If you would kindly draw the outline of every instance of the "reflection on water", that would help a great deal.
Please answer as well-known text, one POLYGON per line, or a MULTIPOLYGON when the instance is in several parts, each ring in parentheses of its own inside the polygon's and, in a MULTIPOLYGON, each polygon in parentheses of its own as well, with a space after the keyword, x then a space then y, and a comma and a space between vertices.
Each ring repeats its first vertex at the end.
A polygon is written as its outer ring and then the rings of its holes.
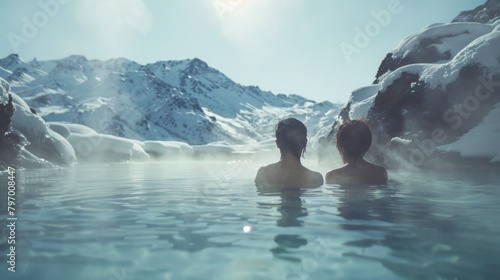
POLYGON ((387 222, 393 222, 395 215, 390 206, 392 204, 396 202, 395 194, 394 190, 386 186, 339 186, 337 190, 333 189, 333 194, 337 196, 340 202, 338 207, 339 215, 345 219, 364 220, 377 220, 387 222))
MULTIPOLYGON (((303 221, 298 218, 308 216, 306 208, 302 206, 302 200, 301 195, 306 191, 301 189, 293 189, 274 187, 256 186, 259 195, 264 196, 274 196, 279 197, 279 202, 274 205, 261 202, 258 202, 259 207, 271 206, 276 206, 276 210, 280 213, 276 223, 278 227, 299 227, 303 225, 303 221)), ((294 257, 293 254, 293 249, 297 249, 307 244, 307 240, 299 235, 289 234, 279 234, 274 237, 274 240, 277 246, 270 249, 274 256, 278 258, 291 261, 300 262, 300 258, 294 257)))
MULTIPOLYGON (((500 226, 497 219, 500 214, 500 175, 491 173, 463 174, 446 173, 392 174, 393 180, 385 187, 345 187, 330 185, 305 190, 261 189, 253 185, 254 168, 252 164, 239 162, 170 162, 172 163, 122 164, 99 166, 80 166, 75 169, 19 171, 17 182, 18 222, 16 252, 18 259, 16 276, 7 274, 4 258, 0 273, 0 279, 214 279, 500 279, 496 264, 500 254, 500 226)), ((0 227, 0 252, 3 257, 7 249, 6 228, 0 227)), ((1 193, 0 209, 6 209, 6 201, 1 193)), ((0 186, 6 186, 6 178, 1 176, 0 186)), ((7 218, 2 210, 0 220, 7 218)))
MULTIPOLYGON (((485 217, 479 216, 476 222, 468 206, 477 207, 478 201, 469 201, 450 192, 449 187, 464 188, 470 187, 461 182, 453 184, 434 185, 435 189, 430 189, 418 183, 429 183, 428 179, 423 182, 414 182, 413 186, 421 187, 421 190, 406 189, 404 185, 393 182, 391 187, 359 187, 355 188, 339 187, 333 190, 333 194, 339 198, 339 215, 345 219, 366 222, 340 225, 343 229, 357 232, 361 231, 377 233, 343 243, 356 249, 342 254, 346 257, 378 262, 401 278, 416 279, 495 279, 499 274, 494 268, 492 258, 484 258, 485 254, 498 258, 500 250, 482 247, 490 242, 489 237, 482 236, 478 226, 485 223, 479 221, 485 217), (386 256, 369 253, 376 247, 390 249, 390 253, 386 256), (478 258, 482 259, 478 264, 478 258)), ((483 210, 482 215, 491 215, 486 210, 486 205, 480 205, 483 210)), ((495 210, 498 214, 498 206, 495 210)), ((492 192, 498 193, 496 189, 492 192)))
MULTIPOLYGON (((257 190, 259 195, 264 196, 279 196, 279 203, 276 204, 277 210, 280 214, 280 217, 277 221, 277 226, 281 227, 285 227, 302 226, 303 222, 298 218, 308 216, 307 209, 303 207, 301 195, 307 190, 303 189, 291 189, 276 187, 271 187, 257 186, 257 190)), ((257 203, 261 206, 265 206, 265 203, 257 203)))

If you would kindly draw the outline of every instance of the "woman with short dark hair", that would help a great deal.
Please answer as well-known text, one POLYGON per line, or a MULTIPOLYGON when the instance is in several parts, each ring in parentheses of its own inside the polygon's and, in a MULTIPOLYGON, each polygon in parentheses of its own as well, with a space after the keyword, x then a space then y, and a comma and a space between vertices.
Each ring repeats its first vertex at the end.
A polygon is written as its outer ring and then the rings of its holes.
POLYGON ((384 184, 388 181, 387 171, 383 167, 370 163, 363 159, 365 154, 371 145, 372 139, 372 133, 367 123, 363 120, 351 120, 340 125, 337 131, 336 142, 337 148, 345 164, 343 167, 329 171, 325 176, 326 183, 333 184, 384 184))
POLYGON ((280 151, 281 157, 279 162, 260 168, 257 173, 255 180, 256 185, 282 186, 285 187, 316 187, 322 185, 324 182, 322 175, 320 173, 312 171, 302 165, 300 159, 304 154, 306 150, 307 140, 307 129, 303 123, 294 118, 287 118, 279 122, 276 127, 276 144, 280 151))

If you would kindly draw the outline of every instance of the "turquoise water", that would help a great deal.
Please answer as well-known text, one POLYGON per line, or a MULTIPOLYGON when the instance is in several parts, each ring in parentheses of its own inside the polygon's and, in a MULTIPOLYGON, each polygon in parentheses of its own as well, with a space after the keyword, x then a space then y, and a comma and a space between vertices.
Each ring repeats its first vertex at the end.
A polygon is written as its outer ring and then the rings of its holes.
MULTIPOLYGON (((108 280, 153 279, 456 279, 500 279, 500 175, 492 173, 434 173, 430 172, 390 173, 391 181, 387 187, 347 188, 333 185, 297 192, 282 192, 278 190, 259 190, 252 183, 257 164, 241 161, 219 162, 179 162, 82 166, 70 169, 17 171, 16 273, 7 272, 7 226, 2 226, 0 232, 0 279, 104 279, 108 280)), ((0 205, 2 225, 7 224, 5 187, 2 191, 0 205)), ((8 184, 4 173, 0 181, 2 187, 8 184)))

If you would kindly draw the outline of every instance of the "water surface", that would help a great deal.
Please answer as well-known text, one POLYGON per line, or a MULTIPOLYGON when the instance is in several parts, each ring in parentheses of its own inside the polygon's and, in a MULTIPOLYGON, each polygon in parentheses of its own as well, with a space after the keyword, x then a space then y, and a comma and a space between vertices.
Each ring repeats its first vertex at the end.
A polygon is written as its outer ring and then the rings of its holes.
MULTIPOLYGON (((500 279, 499 263, 500 255, 500 175, 490 172, 462 173, 436 173, 430 172, 390 173, 391 181, 386 187, 345 188, 335 185, 325 185, 314 190, 286 191, 256 188, 252 182, 258 165, 243 161, 134 163, 78 167, 67 169, 18 171, 16 250, 16 273, 7 272, 7 229, 2 225, 0 244, 1 258, 0 279, 248 279, 500 279)), ((2 191, 0 204, 2 224, 6 223, 6 193, 2 191)), ((3 173, 0 183, 3 191, 8 181, 3 173)))

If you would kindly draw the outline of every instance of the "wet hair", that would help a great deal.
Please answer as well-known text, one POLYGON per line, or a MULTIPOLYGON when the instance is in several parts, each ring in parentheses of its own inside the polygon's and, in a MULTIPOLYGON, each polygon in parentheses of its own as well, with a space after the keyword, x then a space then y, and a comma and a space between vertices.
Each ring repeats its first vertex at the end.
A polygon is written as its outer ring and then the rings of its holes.
POLYGON ((294 118, 287 118, 280 121, 276 126, 276 138, 279 144, 281 154, 281 158, 288 152, 292 153, 296 158, 300 159, 301 156, 303 156, 306 150, 307 140, 307 129, 305 125, 300 121, 294 118))
POLYGON ((349 160, 357 160, 363 157, 368 150, 371 145, 372 141, 372 133, 368 125, 364 119, 359 120, 354 120, 348 121, 339 126, 336 136, 336 145, 342 157, 344 162, 346 162, 349 160))

